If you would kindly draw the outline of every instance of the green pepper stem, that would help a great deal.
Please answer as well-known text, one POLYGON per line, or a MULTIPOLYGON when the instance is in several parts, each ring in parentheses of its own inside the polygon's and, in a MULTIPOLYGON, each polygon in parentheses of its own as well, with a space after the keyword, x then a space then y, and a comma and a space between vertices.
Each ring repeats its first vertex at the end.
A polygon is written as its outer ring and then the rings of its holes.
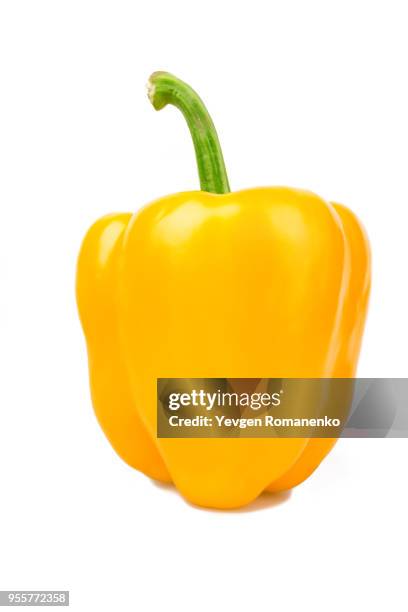
POLYGON ((180 110, 186 119, 194 145, 201 189, 203 191, 220 194, 228 193, 230 189, 221 147, 213 122, 204 104, 198 95, 190 86, 168 72, 156 72, 151 75, 148 84, 148 96, 154 108, 158 111, 168 104, 172 104, 180 110))

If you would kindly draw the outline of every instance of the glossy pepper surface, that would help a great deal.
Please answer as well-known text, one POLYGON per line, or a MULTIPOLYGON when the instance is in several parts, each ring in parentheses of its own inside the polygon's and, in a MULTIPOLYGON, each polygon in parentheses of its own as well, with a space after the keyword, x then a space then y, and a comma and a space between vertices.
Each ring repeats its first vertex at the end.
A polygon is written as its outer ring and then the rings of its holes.
POLYGON ((127 463, 155 479, 174 483, 185 498, 194 504, 217 508, 234 508, 250 503, 264 490, 277 491, 293 488, 308 477, 334 445, 335 439, 280 438, 248 439, 161 439, 156 437, 157 378, 287 378, 354 377, 367 308, 370 283, 370 255, 366 234, 354 214, 342 205, 330 203, 310 192, 283 187, 260 188, 231 193, 216 131, 202 101, 189 86, 168 73, 153 73, 149 85, 149 98, 157 111, 169 103, 181 109, 193 137, 202 191, 181 193, 158 199, 135 213, 110 214, 95 223, 86 236, 80 252, 77 275, 77 300, 88 349, 92 398, 97 418, 115 450, 127 463))

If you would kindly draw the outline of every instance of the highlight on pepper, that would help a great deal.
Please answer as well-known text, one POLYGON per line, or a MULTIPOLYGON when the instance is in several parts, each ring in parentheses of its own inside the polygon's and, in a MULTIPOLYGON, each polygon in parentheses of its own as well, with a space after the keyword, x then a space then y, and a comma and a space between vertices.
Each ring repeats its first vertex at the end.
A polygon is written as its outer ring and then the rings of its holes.
POLYGON ((370 255, 367 235, 353 212, 341 204, 329 202, 311 192, 287 187, 264 187, 231 192, 219 140, 212 121, 200 97, 185 83, 167 72, 156 72, 149 78, 149 98, 156 111, 170 104, 182 111, 194 144, 201 190, 167 195, 133 213, 116 213, 100 218, 89 230, 81 247, 77 269, 77 304, 87 344, 92 402, 99 422, 110 443, 123 460, 152 479, 173 483, 188 502, 214 508, 236 508, 250 503, 264 491, 276 492, 293 488, 308 478, 335 444, 337 438, 158 438, 157 433, 157 380, 162 379, 204 379, 219 380, 277 378, 354 378, 366 316, 370 285, 370 255))

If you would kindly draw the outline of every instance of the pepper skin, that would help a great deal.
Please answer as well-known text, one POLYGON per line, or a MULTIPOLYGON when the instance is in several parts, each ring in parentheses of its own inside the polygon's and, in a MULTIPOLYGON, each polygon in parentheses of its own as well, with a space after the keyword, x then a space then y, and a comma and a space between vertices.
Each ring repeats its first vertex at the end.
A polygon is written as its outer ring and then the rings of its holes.
POLYGON ((367 236, 353 213, 341 205, 329 203, 310 192, 281 187, 250 189, 231 194, 216 131, 200 99, 191 88, 168 73, 156 73, 151 77, 149 97, 157 110, 170 103, 182 110, 194 141, 202 191, 176 194, 157 200, 134 214, 117 214, 102 218, 89 230, 80 251, 77 278, 77 300, 88 349, 92 397, 96 415, 111 444, 125 461, 150 477, 166 482, 172 481, 184 497, 193 504, 216 508, 236 508, 252 502, 263 490, 278 491, 296 486, 310 475, 333 446, 334 439, 280 438, 202 439, 156 438, 156 378, 285 378, 354 377, 367 308, 370 283, 370 257, 367 236))

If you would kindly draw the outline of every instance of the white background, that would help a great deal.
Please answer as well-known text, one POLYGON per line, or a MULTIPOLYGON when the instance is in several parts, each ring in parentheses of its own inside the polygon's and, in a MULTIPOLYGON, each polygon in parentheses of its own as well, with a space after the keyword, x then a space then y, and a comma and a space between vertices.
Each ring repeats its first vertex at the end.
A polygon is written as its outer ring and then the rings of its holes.
POLYGON ((155 114, 145 95, 145 83, 151 71, 166 68, 188 81, 203 95, 218 127, 233 189, 266 184, 286 184, 306 188, 351 206, 364 221, 372 242, 374 270, 372 300, 359 373, 363 376, 407 376, 408 72, 407 4, 403 1, 254 0, 250 2, 192 1, 1 0, 0 9, 0 196, 1 218, 0 261, 0 589, 71 589, 72 609, 80 611, 301 610, 406 610, 407 480, 408 441, 402 440, 341 441, 314 476, 286 498, 263 498, 242 512, 209 512, 190 507, 173 490, 157 486, 120 462, 105 440, 93 416, 88 387, 85 347, 77 316, 74 294, 75 261, 83 234, 94 220, 106 212, 135 210, 145 202, 171 192, 198 188, 192 145, 181 116, 173 108, 155 114))

